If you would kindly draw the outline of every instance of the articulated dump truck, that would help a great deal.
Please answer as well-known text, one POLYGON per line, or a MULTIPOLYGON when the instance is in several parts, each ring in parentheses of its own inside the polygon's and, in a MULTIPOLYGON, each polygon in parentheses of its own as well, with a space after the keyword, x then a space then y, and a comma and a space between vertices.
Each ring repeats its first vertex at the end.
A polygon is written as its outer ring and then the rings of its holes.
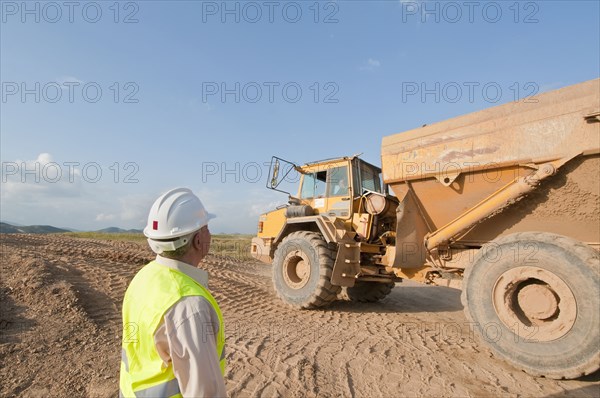
POLYGON ((299 166, 273 157, 267 187, 277 190, 294 172, 299 178, 298 192, 289 195, 289 202, 259 217, 258 235, 252 240, 251 252, 254 257, 272 265, 274 289, 283 301, 296 308, 315 308, 324 306, 341 297, 362 303, 381 300, 403 279, 461 289, 467 323, 497 356, 534 375, 555 378, 575 378, 598 370, 600 361, 600 80, 593 80, 529 98, 382 138, 381 169, 355 156, 324 160, 299 166))

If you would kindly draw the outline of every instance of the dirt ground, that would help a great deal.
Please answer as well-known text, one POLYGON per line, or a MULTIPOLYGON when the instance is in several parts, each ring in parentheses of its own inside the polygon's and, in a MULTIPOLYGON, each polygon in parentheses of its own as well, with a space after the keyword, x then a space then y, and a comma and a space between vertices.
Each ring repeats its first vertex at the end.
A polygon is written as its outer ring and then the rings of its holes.
MULTIPOLYGON (((561 381, 532 377, 493 356, 472 334, 463 313, 458 290, 424 286, 406 282, 398 284, 389 297, 376 304, 356 304, 340 301, 324 310, 308 311, 292 310, 276 299, 271 282, 269 266, 256 262, 210 255, 203 264, 211 275, 210 288, 223 310, 226 328, 228 369, 226 379, 229 395, 235 397, 316 396, 375 397, 442 396, 600 397, 600 371, 579 380, 561 381)), ((153 255, 143 244, 70 238, 56 235, 23 235, 1 234, 0 333, 0 397, 100 397, 117 396, 121 338, 120 307, 126 286, 134 275, 153 255)))

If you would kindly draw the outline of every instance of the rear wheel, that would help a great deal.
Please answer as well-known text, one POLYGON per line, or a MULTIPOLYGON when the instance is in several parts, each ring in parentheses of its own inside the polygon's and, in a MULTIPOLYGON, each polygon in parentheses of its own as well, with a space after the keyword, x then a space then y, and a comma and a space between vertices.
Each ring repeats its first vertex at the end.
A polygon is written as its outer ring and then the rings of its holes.
POLYGON ((286 237, 276 249, 273 262, 273 279, 274 287, 279 297, 288 304, 296 308, 315 308, 324 306, 335 300, 340 290, 340 286, 333 286, 330 282, 331 275, 335 257, 335 249, 327 244, 320 234, 306 231, 292 233, 286 237))
POLYGON ((496 354, 533 375, 554 378, 574 378, 592 373, 600 367, 600 264, 598 252, 586 245, 573 239, 554 234, 529 232, 510 235, 499 239, 483 247, 478 253, 471 267, 466 270, 464 287, 461 297, 467 318, 472 322, 471 326, 496 354))
POLYGON ((394 281, 386 282, 363 282, 357 281, 353 287, 344 287, 341 294, 342 298, 357 302, 376 302, 384 298, 390 294, 395 285, 394 281))

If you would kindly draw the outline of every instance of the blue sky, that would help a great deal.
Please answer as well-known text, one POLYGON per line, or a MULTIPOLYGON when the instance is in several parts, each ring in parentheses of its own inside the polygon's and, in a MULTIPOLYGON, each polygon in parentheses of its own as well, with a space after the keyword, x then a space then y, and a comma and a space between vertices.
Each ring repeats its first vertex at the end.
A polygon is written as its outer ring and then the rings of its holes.
POLYGON ((142 229, 151 203, 161 193, 176 186, 189 186, 218 217, 210 223, 213 232, 255 233, 258 214, 286 201, 286 195, 265 189, 269 161, 273 154, 298 163, 324 158, 362 153, 365 160, 379 165, 382 137, 438 121, 600 76, 600 10, 598 1, 524 1, 470 2, 403 1, 213 2, 189 1, 75 2, 71 9, 62 2, 1 2, 0 73, 2 92, 0 115, 2 174, 0 219, 23 224, 44 224, 90 230, 113 226, 142 229))

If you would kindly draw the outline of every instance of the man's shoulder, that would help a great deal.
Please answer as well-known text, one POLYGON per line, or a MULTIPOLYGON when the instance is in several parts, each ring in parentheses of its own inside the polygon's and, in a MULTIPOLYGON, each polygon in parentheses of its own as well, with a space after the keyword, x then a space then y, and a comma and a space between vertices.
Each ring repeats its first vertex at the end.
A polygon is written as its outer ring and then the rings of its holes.
POLYGON ((212 305, 209 300, 205 297, 201 295, 188 295, 190 296, 185 296, 175 303, 171 308, 179 307, 180 308, 188 308, 194 310, 200 310, 213 309, 212 305))
POLYGON ((208 299, 202 296, 193 295, 183 297, 171 306, 165 314, 165 320, 171 320, 176 325, 190 318, 196 318, 208 322, 218 321, 218 317, 215 309, 208 299))
POLYGON ((129 287, 142 284, 145 288, 146 291, 167 290, 175 290, 179 291, 182 284, 195 281, 197 283, 190 283, 190 285, 194 286, 199 282, 188 275, 154 260, 143 266, 134 276, 129 285, 129 287))

